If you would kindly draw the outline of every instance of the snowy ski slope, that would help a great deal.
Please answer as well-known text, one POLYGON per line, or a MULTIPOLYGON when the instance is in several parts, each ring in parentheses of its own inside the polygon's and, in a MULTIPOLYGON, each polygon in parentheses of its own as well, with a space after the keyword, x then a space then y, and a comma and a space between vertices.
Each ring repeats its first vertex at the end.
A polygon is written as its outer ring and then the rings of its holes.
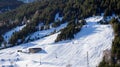
POLYGON ((89 67, 96 67, 102 59, 103 55, 103 50, 112 48, 111 47, 113 37, 114 39, 113 32, 111 25, 100 25, 96 23, 104 18, 100 16, 95 16, 86 19, 87 23, 88 24, 84 26, 80 32, 76 34, 74 39, 72 40, 63 41, 58 43, 54 43, 54 42, 57 37, 57 36, 60 32, 57 33, 41 39, 28 43, 19 45, 14 47, 1 50, 0 51, 0 67, 5 66, 5 67, 9 67, 11 64, 15 67, 65 67, 70 64, 71 66, 72 67, 87 67, 87 53, 88 51, 89 67), (44 50, 38 53, 32 54, 30 54, 17 52, 18 48, 20 50, 26 51, 27 52, 29 47, 30 48, 33 47, 40 47, 44 50), (41 60, 41 65, 40 63, 41 60))

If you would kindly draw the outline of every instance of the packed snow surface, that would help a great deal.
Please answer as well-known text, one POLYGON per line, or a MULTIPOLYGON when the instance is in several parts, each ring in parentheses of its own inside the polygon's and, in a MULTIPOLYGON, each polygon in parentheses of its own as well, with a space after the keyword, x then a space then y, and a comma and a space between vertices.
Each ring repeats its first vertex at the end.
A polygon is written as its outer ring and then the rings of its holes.
POLYGON ((88 51, 89 67, 96 67, 102 59, 103 55, 103 50, 112 48, 111 47, 113 37, 114 39, 113 32, 111 25, 101 25, 96 23, 104 18, 100 16, 93 16, 95 17, 90 17, 86 19, 87 23, 82 29, 79 33, 76 34, 74 39, 72 40, 63 41, 58 43, 54 43, 54 42, 57 37, 57 36, 60 32, 57 33, 41 39, 31 42, 10 48, 5 49, 1 50, 0 51, 0 67, 5 66, 3 67, 7 67, 11 65, 12 65, 15 67, 66 67, 67 65, 71 65, 71 67, 87 67, 87 53, 88 51), (28 48, 32 48, 33 47, 41 47, 43 50, 41 52, 32 54, 31 52, 30 54, 26 53, 28 50, 28 48), (25 53, 17 52, 17 50, 21 50, 25 53))

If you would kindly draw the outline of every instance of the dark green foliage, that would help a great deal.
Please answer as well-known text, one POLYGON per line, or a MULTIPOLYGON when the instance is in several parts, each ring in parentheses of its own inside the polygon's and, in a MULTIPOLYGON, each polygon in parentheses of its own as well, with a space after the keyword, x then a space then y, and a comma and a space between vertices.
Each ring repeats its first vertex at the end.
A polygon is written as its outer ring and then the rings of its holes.
POLYGON ((120 32, 120 31, 118 31, 120 28, 120 24, 115 23, 113 26, 114 28, 114 33, 118 33, 119 36, 120 32))
POLYGON ((3 9, 13 9, 23 4, 23 3, 17 0, 0 0, 0 9, 3 13, 3 11, 6 11, 3 9), (2 9, 3 10, 1 10, 1 9, 2 9))
POLYGON ((73 39, 75 34, 79 32, 84 24, 86 24, 86 21, 85 20, 81 20, 80 24, 79 22, 75 22, 74 20, 71 20, 67 26, 66 28, 62 29, 60 34, 58 36, 55 42, 61 41, 64 40, 69 40, 73 39))
MULTIPOLYGON (((120 0, 73 0, 75 1, 71 0, 55 0, 57 1, 51 0, 43 0, 45 1, 36 2, 28 4, 23 5, 16 9, 9 12, 7 12, 3 14, 0 15, 0 31, 1 29, 0 33, 4 33, 9 30, 15 27, 20 24, 25 15, 27 19, 31 19, 35 12, 35 11, 39 10, 40 11, 39 20, 42 22, 44 22, 44 24, 48 25, 52 22, 54 22, 54 17, 57 12, 61 12, 60 13, 63 17, 63 24, 65 21, 69 21, 78 18, 76 19, 81 19, 94 15, 98 15, 105 10, 107 12, 105 13, 106 16, 110 14, 112 13, 110 12, 117 14, 119 14, 120 11, 119 10, 120 0), (12 26, 10 25, 12 25, 10 21, 10 20, 13 21, 16 19, 18 19, 19 24, 12 26), (110 13, 108 14, 106 14, 106 13, 110 13), (5 30, 4 28, 5 26, 5 30), (12 28, 9 28, 10 27, 12 28)), ((3 1, 5 0, 1 0, 3 1)))
POLYGON ((120 46, 120 43, 118 46, 119 48, 118 48, 116 53, 117 57, 116 55, 118 61, 118 58, 120 61, 120 48, 119 50, 120 46))
POLYGON ((100 63, 98 67, 112 67, 106 62, 105 61, 104 57, 101 63, 100 61, 100 63))
MULTIPOLYGON (((31 19, 30 22, 31 23, 27 23, 25 29, 24 27, 21 31, 17 32, 14 33, 9 42, 9 43, 13 45, 10 46, 18 45, 16 44, 24 43, 24 41, 27 35, 31 34, 37 30, 36 27, 39 23, 39 22, 43 22, 44 26, 41 27, 41 30, 45 29, 49 29, 51 22, 53 25, 51 26, 55 27, 59 26, 62 23, 67 22, 65 21, 69 22, 66 28, 62 29, 60 34, 58 36, 56 40, 56 42, 69 39, 73 39, 75 34, 80 31, 83 25, 86 24, 84 20, 81 21, 81 23, 75 21, 75 19, 83 19, 90 16, 95 15, 99 15, 102 13, 104 13, 104 18, 108 16, 110 16, 114 13, 115 15, 120 16, 120 0, 55 0, 42 0, 44 1, 36 2, 32 3, 23 5, 16 9, 2 14, 0 16, 0 34, 2 34, 15 27, 22 24, 21 23, 25 15, 27 19, 31 19), (60 23, 60 21, 55 22, 54 19, 56 13, 57 13, 59 12, 62 14, 63 18, 63 19, 60 23), (21 40, 21 42, 17 42, 20 40, 21 40), (14 22, 11 22, 12 21, 14 22)), ((115 18, 110 21, 110 22, 112 25, 115 35, 115 39, 113 40, 112 47, 112 54, 111 59, 112 57, 111 65, 110 65, 106 62, 104 60, 100 63, 99 67, 120 67, 118 66, 120 65, 116 64, 119 59, 120 61, 120 22, 116 19, 115 18)), ((100 23, 104 24, 105 23, 101 21, 100 23)))
POLYGON ((70 39, 74 38, 74 32, 75 34, 74 30, 74 28, 75 30, 74 25, 70 25, 68 26, 62 30, 61 31, 61 32, 58 36, 56 40, 56 42, 64 40, 70 39))
POLYGON ((102 20, 97 23, 99 24, 109 24, 107 21, 103 20, 102 20))
POLYGON ((114 13, 120 15, 119 11, 120 13, 120 6, 117 5, 120 5, 120 1, 118 0, 104 0, 104 2, 102 2, 101 6, 103 7, 101 8, 105 10, 104 14, 105 12, 104 17, 112 15, 114 13), (107 7, 107 8, 106 9, 106 7, 107 7))
POLYGON ((30 23, 27 24, 26 27, 24 27, 21 31, 17 32, 15 32, 9 41, 10 44, 13 44, 11 46, 17 45, 18 44, 23 43, 27 35, 31 34, 31 33, 36 31, 36 26, 38 25, 39 19, 38 21, 39 12, 37 10, 33 17, 30 23), (20 39, 20 43, 19 41, 20 39))
MULTIPOLYGON (((41 22, 45 25, 41 27, 41 30, 45 29, 49 29, 51 27, 49 26, 52 22, 53 25, 51 26, 56 27, 63 23, 67 21, 68 23, 74 22, 70 20, 74 20, 75 23, 75 19, 83 19, 90 16, 95 15, 99 15, 101 13, 105 13, 104 16, 104 17, 109 16, 113 13, 116 15, 120 15, 120 0, 55 0, 57 1, 51 0, 45 0, 36 2, 33 3, 25 4, 14 10, 0 14, 0 34, 3 34, 13 28, 19 25, 22 25, 22 23, 21 23, 24 17, 26 17, 29 21, 30 19, 30 23, 28 23, 26 27, 21 30, 20 32, 16 32, 11 38, 9 43, 14 44, 21 38, 23 43, 27 35, 31 34, 36 31, 36 26, 41 22), (55 22, 54 20, 55 14, 59 12, 62 17, 63 15, 63 20, 59 22, 60 21, 55 22), (40 13, 35 15, 35 12, 37 11, 40 13), (36 16, 38 17, 35 17, 36 16), (53 23, 54 22, 56 23, 53 23)), ((74 38, 74 33, 75 35, 76 31, 80 30, 80 28, 78 30, 75 28, 78 24, 78 28, 79 27, 82 27, 83 24, 79 24, 73 23, 73 25, 71 25, 69 24, 66 28, 61 31, 65 33, 69 33, 69 34, 62 37, 60 39, 70 39, 74 38), (68 31, 65 31, 66 30, 68 31)), ((5 0, 1 0, 3 1, 5 0)), ((59 41, 59 39, 57 40, 59 41)))
POLYGON ((2 36, 0 34, 0 47, 1 45, 1 44, 3 41, 4 40, 2 36))
MULTIPOLYGON (((110 67, 119 67, 120 65, 120 64, 117 64, 117 63, 120 59, 120 21, 119 23, 118 19, 113 18, 110 22, 112 26, 114 31, 115 37, 112 43, 112 47, 111 51, 112 49, 111 53, 111 57, 112 61, 111 59, 111 65, 107 66, 110 67)), ((106 67, 106 64, 104 63, 108 63, 103 61, 99 64, 99 67, 106 67)))
POLYGON ((60 20, 56 21, 52 24, 52 27, 56 27, 60 26, 61 22, 60 20))
POLYGON ((115 67, 120 67, 120 64, 115 64, 115 67))

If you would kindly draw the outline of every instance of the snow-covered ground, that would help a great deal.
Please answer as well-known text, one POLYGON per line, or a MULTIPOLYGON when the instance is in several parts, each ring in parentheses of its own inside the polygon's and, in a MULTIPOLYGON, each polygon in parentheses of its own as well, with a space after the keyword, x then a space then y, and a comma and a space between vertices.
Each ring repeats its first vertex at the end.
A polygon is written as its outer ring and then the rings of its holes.
POLYGON ((26 25, 21 25, 23 26, 18 26, 15 28, 9 31, 3 35, 5 41, 8 42, 8 41, 11 37, 13 34, 14 33, 19 31, 23 29, 26 25))
POLYGON ((63 17, 60 17, 60 13, 57 13, 55 16, 54 21, 59 21, 57 20, 62 21, 63 17))
POLYGON ((111 25, 100 25, 96 23, 102 19, 102 17, 100 16, 95 16, 86 19, 87 23, 88 24, 84 26, 80 32, 76 34, 74 39, 72 40, 63 41, 58 43, 54 43, 54 42, 57 37, 57 36, 60 32, 57 33, 41 39, 31 42, 10 48, 5 49, 1 50, 0 51, 0 67, 5 66, 3 67, 7 67, 11 64, 15 66, 16 67, 65 67, 70 64, 71 66, 72 67, 87 67, 87 53, 88 51, 89 67, 96 67, 102 59, 103 55, 103 50, 112 48, 111 47, 113 37, 114 39, 113 32, 111 25), (17 50, 29 51, 27 49, 32 47, 40 47, 44 50, 38 53, 33 54, 29 54, 17 52, 17 50), (41 60, 41 65, 40 63, 41 60))
POLYGON ((43 37, 47 35, 49 35, 55 31, 57 32, 62 29, 66 27, 67 25, 67 23, 63 23, 65 24, 61 24, 59 27, 55 28, 51 28, 47 30, 37 31, 33 33, 34 34, 27 36, 31 39, 35 39, 43 37))
MULTIPOLYGON (((50 28, 50 29, 39 31, 37 31, 32 34, 27 36, 26 41, 29 37, 29 39, 36 40, 46 36, 50 35, 55 32, 57 32, 66 27, 68 23, 64 23, 59 26, 55 28, 51 26, 53 25, 51 23, 50 28)), ((60 21, 62 21, 63 17, 62 16, 61 18, 59 13, 56 13, 54 20, 55 22, 60 21)), ((38 25, 40 26, 44 25, 42 24, 38 25)))

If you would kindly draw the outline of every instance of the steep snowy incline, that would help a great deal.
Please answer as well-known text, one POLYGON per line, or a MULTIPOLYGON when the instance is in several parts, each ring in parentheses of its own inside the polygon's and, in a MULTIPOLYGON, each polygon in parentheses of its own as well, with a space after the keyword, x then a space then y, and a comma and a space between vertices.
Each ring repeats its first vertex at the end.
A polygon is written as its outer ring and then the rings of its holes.
POLYGON ((3 35, 5 41, 8 42, 8 41, 11 37, 13 34, 14 33, 19 31, 23 29, 21 28, 23 28, 27 25, 22 25, 24 26, 18 26, 15 28, 9 31, 3 35))
POLYGON ((67 23, 63 23, 65 24, 61 24, 59 27, 53 28, 51 28, 47 30, 38 31, 28 36, 30 39, 42 38, 42 37, 52 34, 54 31, 57 32, 62 29, 66 27, 67 25, 67 23))
POLYGON ((87 23, 88 24, 84 26, 80 32, 76 34, 74 39, 73 40, 69 40, 56 43, 54 43, 55 40, 57 36, 60 32, 44 38, 40 39, 36 41, 25 44, 23 44, 19 46, 14 47, 2 50, 0 50, 0 59, 3 59, 1 60, 0 61, 0 67, 3 66, 9 66, 11 61, 13 61, 13 65, 16 67, 51 67, 66 67, 67 65, 71 65, 71 67, 87 67, 87 53, 88 51, 89 67, 96 67, 102 59, 103 55, 103 50, 112 48, 111 47, 113 37, 114 39, 113 32, 111 25, 100 25, 96 23, 102 19, 102 17, 100 16, 94 16, 96 17, 91 17, 86 19, 87 23), (29 47, 30 48, 33 47, 40 47, 44 50, 38 53, 32 54, 30 54, 17 52, 18 49, 20 49, 24 51, 27 51, 29 47), (41 61, 41 66, 40 64, 41 61))

